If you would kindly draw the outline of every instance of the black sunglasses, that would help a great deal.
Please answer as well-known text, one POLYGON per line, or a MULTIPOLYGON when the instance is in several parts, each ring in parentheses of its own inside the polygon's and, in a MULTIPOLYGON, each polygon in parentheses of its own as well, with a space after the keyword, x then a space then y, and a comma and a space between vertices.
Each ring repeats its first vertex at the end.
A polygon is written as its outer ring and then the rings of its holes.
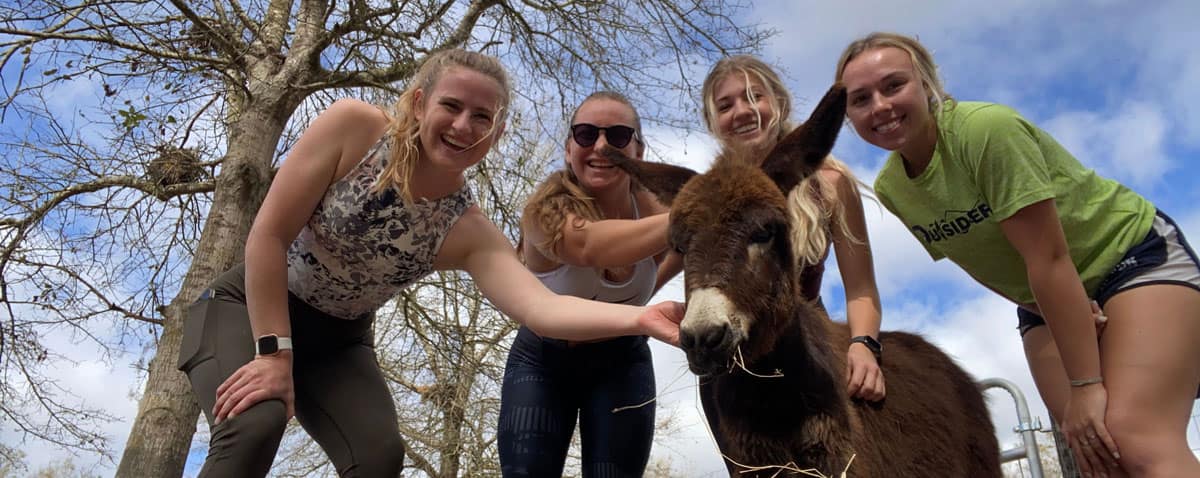
POLYGON ((606 141, 612 146, 619 149, 627 146, 631 140, 636 139, 640 140, 635 129, 629 126, 617 125, 606 127, 599 127, 595 125, 586 123, 580 123, 571 126, 571 131, 574 141, 581 147, 590 147, 594 145, 598 139, 601 132, 605 134, 606 141))

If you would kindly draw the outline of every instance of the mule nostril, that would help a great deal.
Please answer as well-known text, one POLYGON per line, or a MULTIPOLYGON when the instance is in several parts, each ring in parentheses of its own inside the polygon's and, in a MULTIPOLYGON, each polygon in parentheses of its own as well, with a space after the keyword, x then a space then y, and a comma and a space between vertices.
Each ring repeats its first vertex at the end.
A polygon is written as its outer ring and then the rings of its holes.
POLYGON ((680 342, 681 348, 685 349, 692 349, 695 347, 697 340, 696 336, 688 330, 680 330, 680 342))
POLYGON ((699 346, 705 349, 717 349, 723 344, 730 332, 730 327, 728 323, 724 323, 708 327, 698 336, 699 346))

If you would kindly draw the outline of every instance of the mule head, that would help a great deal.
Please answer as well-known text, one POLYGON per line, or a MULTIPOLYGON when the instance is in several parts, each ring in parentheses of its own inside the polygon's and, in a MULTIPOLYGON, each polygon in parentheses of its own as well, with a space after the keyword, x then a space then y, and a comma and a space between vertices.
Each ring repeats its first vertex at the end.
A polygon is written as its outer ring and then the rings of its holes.
POLYGON ((678 166, 633 160, 614 150, 605 151, 610 160, 670 207, 669 245, 683 256, 687 310, 681 326, 681 345, 686 353, 690 369, 699 376, 727 372, 736 353, 748 364, 773 349, 777 332, 786 324, 800 297, 785 195, 803 179, 815 172, 834 145, 845 111, 845 89, 835 84, 806 123, 787 135, 768 155, 760 169, 748 161, 719 159, 704 175, 678 166))

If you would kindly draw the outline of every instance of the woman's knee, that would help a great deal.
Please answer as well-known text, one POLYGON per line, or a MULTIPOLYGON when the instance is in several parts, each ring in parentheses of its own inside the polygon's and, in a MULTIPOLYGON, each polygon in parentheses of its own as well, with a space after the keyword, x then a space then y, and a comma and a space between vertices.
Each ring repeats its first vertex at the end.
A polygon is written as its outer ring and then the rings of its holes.
POLYGON ((281 400, 266 400, 256 404, 235 417, 226 420, 214 427, 213 432, 214 439, 220 436, 229 436, 240 442, 259 442, 275 438, 276 443, 282 435, 287 425, 286 408, 281 400))
POLYGON ((287 424, 286 409, 280 400, 269 400, 258 403, 235 417, 226 420, 212 427, 209 455, 205 468, 205 476, 233 476, 227 473, 232 473, 249 476, 265 476, 277 451, 287 424))
POLYGON ((356 450, 353 463, 345 469, 339 470, 339 474, 344 477, 363 477, 398 476, 403 468, 405 452, 405 444, 398 432, 374 438, 367 447, 356 450))
POLYGON ((1120 455, 1120 461, 1123 468, 1134 476, 1141 476, 1153 468, 1155 464, 1164 461, 1164 457, 1182 445, 1186 448, 1186 428, 1162 426, 1163 419, 1153 416, 1154 411, 1138 407, 1124 406, 1110 402, 1105 418, 1105 426, 1117 445, 1120 455))

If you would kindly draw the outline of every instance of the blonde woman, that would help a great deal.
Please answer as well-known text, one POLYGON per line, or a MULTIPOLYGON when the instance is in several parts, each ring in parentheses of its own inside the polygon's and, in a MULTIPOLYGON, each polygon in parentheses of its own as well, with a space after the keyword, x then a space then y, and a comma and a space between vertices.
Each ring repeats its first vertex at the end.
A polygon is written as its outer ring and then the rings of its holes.
POLYGON ((397 476, 403 465, 404 448, 392 399, 376 360, 370 326, 375 310, 406 286, 435 270, 463 270, 470 274, 481 291, 504 313, 544 336, 580 341, 643 333, 675 345, 682 313, 680 304, 665 303, 649 308, 595 302, 551 293, 522 265, 509 242, 478 208, 462 173, 483 159, 503 131, 510 98, 509 82, 503 67, 492 57, 459 49, 434 53, 423 63, 390 115, 370 104, 352 100, 337 101, 309 125, 282 166, 257 215, 245 247, 246 263, 223 274, 192 308, 186 323, 179 368, 187 373, 212 431, 209 454, 200 476, 266 476, 286 424, 293 414, 327 453, 341 476, 397 476))
MULTIPOLYGON (((886 394, 885 382, 879 363, 882 351, 877 341, 881 322, 881 308, 858 183, 846 165, 833 157, 828 157, 820 170, 796 187, 789 195, 789 212, 795 225, 793 241, 797 246, 797 260, 801 262, 804 297, 818 302, 825 261, 831 247, 838 263, 845 291, 847 318, 853 337, 847 347, 847 388, 852 397, 873 401, 882 400, 886 394)), ((721 59, 709 72, 702 86, 703 115, 706 126, 718 141, 724 154, 761 162, 778 141, 797 126, 789 120, 791 113, 791 96, 775 71, 761 60, 751 56, 741 55, 721 59)))
POLYGON ((876 33, 850 43, 841 56, 835 75, 848 89, 847 116, 862 139, 892 153, 874 183, 881 202, 901 219, 934 259, 948 258, 985 286, 1018 305, 1018 322, 1027 360, 1039 391, 1055 420, 1061 423, 1084 476, 1200 477, 1200 462, 1188 447, 1185 432, 1200 377, 1200 263, 1176 224, 1145 198, 1087 168, 1045 132, 1008 107, 992 103, 954 101, 945 91, 928 50, 913 38, 891 33, 876 33), (1099 337, 1088 297, 1097 302, 1107 320, 1099 337))

